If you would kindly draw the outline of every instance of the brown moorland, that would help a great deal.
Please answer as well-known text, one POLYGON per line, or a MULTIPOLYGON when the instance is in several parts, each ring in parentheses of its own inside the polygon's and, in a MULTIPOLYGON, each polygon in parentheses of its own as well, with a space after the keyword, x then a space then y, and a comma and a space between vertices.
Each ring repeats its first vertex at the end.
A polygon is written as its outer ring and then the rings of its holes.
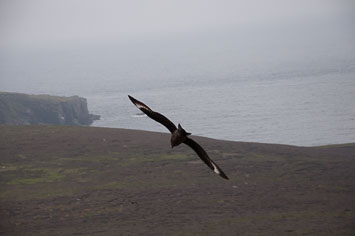
POLYGON ((194 137, 231 179, 225 180, 214 174, 191 149, 184 145, 171 149, 169 142, 170 134, 121 129, 69 126, 0 126, 0 235, 355 235, 355 143, 350 144, 315 147, 301 147, 282 145, 224 141, 198 137, 194 137))

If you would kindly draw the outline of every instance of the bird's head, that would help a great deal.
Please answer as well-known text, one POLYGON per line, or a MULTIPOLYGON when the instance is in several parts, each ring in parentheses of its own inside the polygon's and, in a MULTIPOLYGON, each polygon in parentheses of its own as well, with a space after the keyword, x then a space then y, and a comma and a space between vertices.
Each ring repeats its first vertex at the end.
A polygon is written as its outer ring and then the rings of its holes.
POLYGON ((186 136, 191 135, 191 133, 186 132, 179 123, 178 125, 178 131, 182 133, 182 134, 186 136))

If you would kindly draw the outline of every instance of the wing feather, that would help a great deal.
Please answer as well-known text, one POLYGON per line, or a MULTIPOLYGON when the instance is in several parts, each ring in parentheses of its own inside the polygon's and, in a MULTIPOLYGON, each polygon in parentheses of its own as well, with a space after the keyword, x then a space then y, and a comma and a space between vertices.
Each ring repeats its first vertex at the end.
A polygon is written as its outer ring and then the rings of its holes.
POLYGON ((210 159, 208 155, 202 147, 197 143, 193 140, 187 137, 184 142, 187 145, 193 149, 198 155, 203 162, 212 169, 215 173, 219 175, 223 178, 228 179, 228 178, 224 172, 210 159))
POLYGON ((138 108, 149 117, 154 120, 165 126, 172 134, 177 128, 170 120, 163 115, 150 109, 149 107, 142 102, 139 101, 129 95, 128 96, 129 98, 136 107, 138 108))

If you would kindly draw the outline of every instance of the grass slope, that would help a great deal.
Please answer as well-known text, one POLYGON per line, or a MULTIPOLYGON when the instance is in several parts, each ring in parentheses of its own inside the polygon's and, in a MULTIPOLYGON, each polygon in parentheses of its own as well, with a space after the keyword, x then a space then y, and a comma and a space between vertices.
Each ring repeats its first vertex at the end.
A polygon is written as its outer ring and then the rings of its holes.
POLYGON ((170 149, 169 134, 118 129, 78 127, 34 126, 0 126, 0 235, 285 235, 355 235, 355 144, 337 145, 310 148, 267 144, 233 142, 194 137, 231 179, 227 181, 212 173, 187 146, 170 149))

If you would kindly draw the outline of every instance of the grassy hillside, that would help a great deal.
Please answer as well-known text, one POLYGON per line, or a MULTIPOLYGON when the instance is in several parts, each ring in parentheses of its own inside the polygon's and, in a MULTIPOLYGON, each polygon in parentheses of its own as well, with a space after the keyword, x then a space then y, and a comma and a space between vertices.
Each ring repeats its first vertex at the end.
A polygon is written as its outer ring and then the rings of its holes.
POLYGON ((170 149, 169 134, 118 129, 79 127, 33 126, 0 126, 0 235, 7 235, 239 235, 355 235, 355 144, 337 145, 307 148, 282 145, 232 142, 194 137, 231 179, 227 181, 214 174, 186 145, 170 149))

